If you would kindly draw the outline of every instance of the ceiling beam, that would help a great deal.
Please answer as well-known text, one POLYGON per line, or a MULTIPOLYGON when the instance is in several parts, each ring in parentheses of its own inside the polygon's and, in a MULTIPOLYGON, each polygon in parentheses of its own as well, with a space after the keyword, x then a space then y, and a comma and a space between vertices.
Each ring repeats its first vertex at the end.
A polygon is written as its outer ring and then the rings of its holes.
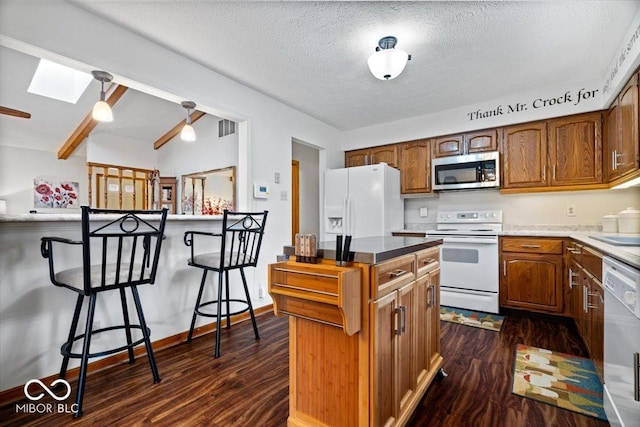
MULTIPOLYGON (((91 111, 82 121, 58 151, 58 159, 64 160, 70 157, 73 153, 83 142, 89 135, 99 122, 92 117, 91 111)), ((116 103, 128 89, 128 86, 118 85, 113 89, 106 100, 106 101, 112 108, 116 103)))
MULTIPOLYGON (((160 148, 181 132, 182 129, 186 123, 186 119, 184 119, 169 131, 154 142, 154 149, 156 150, 160 148)), ((195 110, 190 116, 192 124, 207 113, 195 110)))
POLYGON ((31 114, 26 112, 6 107, 0 106, 0 114, 1 114, 22 118, 27 118, 27 119, 31 117, 31 114))

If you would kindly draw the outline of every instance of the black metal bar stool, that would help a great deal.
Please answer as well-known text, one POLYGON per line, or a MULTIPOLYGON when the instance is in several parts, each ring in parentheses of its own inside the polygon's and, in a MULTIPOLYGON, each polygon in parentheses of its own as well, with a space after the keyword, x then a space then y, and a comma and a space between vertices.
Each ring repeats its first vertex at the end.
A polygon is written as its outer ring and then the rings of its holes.
POLYGON ((244 267, 256 267, 267 217, 268 211, 252 213, 232 212, 224 210, 221 233, 215 233, 196 231, 185 231, 184 243, 192 249, 187 265, 204 269, 187 341, 190 342, 192 338, 197 316, 216 317, 216 325, 215 357, 220 357, 220 341, 222 316, 226 316, 226 328, 230 328, 231 316, 247 312, 250 313, 256 340, 260 339, 244 271, 244 267), (239 269, 246 299, 231 298, 229 290, 229 270, 239 269), (214 271, 218 273, 217 299, 203 302, 202 298, 208 271, 214 271), (198 248, 204 247, 208 251, 196 254, 196 240, 201 240, 206 243, 198 243, 198 248), (203 307, 215 305, 217 309, 215 313, 203 311, 203 307), (231 303, 239 303, 242 308, 231 313, 231 303), (222 309, 223 303, 225 307, 224 314, 222 309), (209 252, 212 248, 216 252, 209 252))
POLYGON ((160 381, 150 341, 150 331, 146 324, 137 286, 145 284, 153 284, 155 280, 167 214, 167 208, 160 211, 137 211, 94 209, 82 205, 82 241, 53 237, 42 237, 41 242, 41 252, 43 257, 48 259, 50 278, 54 285, 66 288, 78 294, 74 313, 67 341, 60 347, 63 358, 59 378, 65 379, 70 358, 81 358, 76 398, 77 409, 73 416, 78 417, 82 415, 82 405, 89 358, 109 355, 127 350, 130 364, 134 362, 133 348, 144 342, 155 384, 160 381), (93 329, 93 325, 97 296, 107 291, 119 291, 124 324, 93 329), (60 245, 77 245, 82 251, 82 267, 59 271, 55 270, 54 249, 60 245), (124 330, 127 344, 108 350, 94 353, 90 353, 91 337, 95 334, 113 330, 124 330), (131 324, 125 293, 126 287, 131 289, 139 324, 131 324), (76 335, 77 328, 82 306, 87 297, 89 301, 84 334, 76 335), (72 353, 73 342, 82 340, 82 353, 72 353), (132 330, 140 330, 142 337, 134 341, 132 330))

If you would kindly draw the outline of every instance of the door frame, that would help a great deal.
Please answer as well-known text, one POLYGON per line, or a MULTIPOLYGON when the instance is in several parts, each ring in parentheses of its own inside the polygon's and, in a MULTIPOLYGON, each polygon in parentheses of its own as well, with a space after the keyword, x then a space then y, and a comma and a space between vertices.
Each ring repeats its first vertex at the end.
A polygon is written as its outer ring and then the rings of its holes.
POLYGON ((300 166, 298 160, 292 160, 291 168, 292 184, 291 196, 292 220, 292 231, 291 240, 292 244, 295 244, 295 235, 300 232, 300 212, 299 199, 300 201, 299 186, 300 166))

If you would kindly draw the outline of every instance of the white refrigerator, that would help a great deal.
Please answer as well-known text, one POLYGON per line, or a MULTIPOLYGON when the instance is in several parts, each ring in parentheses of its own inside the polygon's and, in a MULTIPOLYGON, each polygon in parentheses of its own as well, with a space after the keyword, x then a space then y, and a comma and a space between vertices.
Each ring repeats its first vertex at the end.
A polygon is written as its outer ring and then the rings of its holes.
POLYGON ((383 163, 379 164, 330 170, 326 170, 324 176, 324 185, 323 240, 328 241, 335 240, 338 234, 350 235, 354 238, 377 236, 390 236, 392 231, 402 230, 404 226, 404 204, 400 196, 400 171, 383 163))

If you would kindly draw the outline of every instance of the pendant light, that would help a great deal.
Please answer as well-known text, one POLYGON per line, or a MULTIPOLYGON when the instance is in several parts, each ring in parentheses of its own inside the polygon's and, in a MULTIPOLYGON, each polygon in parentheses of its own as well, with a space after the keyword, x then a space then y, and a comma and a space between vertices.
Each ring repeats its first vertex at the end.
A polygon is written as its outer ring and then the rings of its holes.
POLYGON ((400 49, 394 49, 398 38, 391 36, 380 38, 376 51, 368 58, 368 65, 371 72, 375 77, 381 80, 390 80, 396 78, 404 69, 408 60, 411 60, 411 55, 400 49))
POLYGON ((181 104, 187 111, 186 123, 182 129, 180 135, 182 140, 187 142, 191 142, 196 140, 196 135, 194 130, 191 124, 191 117, 190 110, 194 109, 196 105, 193 101, 183 101, 181 104))
POLYGON ((113 77, 109 72, 95 70, 91 72, 95 79, 101 82, 101 86, 100 99, 94 106, 92 111, 92 115, 93 119, 103 122, 113 122, 113 116, 112 111, 110 105, 106 102, 105 98, 104 84, 112 81, 113 77))

